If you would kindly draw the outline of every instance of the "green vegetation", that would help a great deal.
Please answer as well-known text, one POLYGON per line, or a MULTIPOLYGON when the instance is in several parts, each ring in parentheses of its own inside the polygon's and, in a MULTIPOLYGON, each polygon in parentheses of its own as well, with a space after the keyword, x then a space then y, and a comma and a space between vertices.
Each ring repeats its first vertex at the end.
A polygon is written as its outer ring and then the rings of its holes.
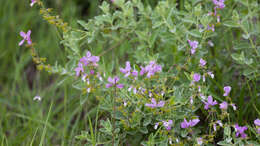
POLYGON ((34 7, 30 7, 30 1, 22 2, 18 0, 0 0, 0 94, 0 142, 1 146, 16 145, 125 145, 167 145, 171 143, 186 144, 200 144, 200 140, 204 144, 235 145, 254 144, 259 143, 260 126, 253 121, 260 118, 260 63, 260 9, 258 0, 231 0, 224 3, 210 0, 203 1, 197 0, 117 0, 113 3, 109 0, 77 0, 69 1, 55 0, 37 1, 34 7), (17 46, 22 39, 19 32, 32 30, 31 36, 33 44, 17 46), (127 61, 131 62, 131 71, 127 70, 127 61), (120 77, 118 82, 114 80, 108 77, 120 77), (41 101, 33 100, 37 95, 41 97, 41 101), (94 59, 90 57, 87 51, 91 52, 94 59), (53 26, 53 21, 61 20, 53 26), (138 76, 134 75, 134 71, 138 71, 138 76), (214 101, 209 101, 211 94, 214 101), (80 70, 77 75, 75 69, 80 70), (234 124, 248 127, 239 127, 234 124), (226 101, 227 107, 223 107, 226 101))

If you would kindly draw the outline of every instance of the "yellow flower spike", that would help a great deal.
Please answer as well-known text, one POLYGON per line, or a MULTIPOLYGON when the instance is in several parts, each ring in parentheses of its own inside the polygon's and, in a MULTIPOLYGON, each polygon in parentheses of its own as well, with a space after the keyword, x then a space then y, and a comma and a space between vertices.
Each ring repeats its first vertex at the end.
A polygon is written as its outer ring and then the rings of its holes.
POLYGON ((42 65, 37 65, 37 69, 41 71, 42 69, 43 71, 44 66, 42 65))

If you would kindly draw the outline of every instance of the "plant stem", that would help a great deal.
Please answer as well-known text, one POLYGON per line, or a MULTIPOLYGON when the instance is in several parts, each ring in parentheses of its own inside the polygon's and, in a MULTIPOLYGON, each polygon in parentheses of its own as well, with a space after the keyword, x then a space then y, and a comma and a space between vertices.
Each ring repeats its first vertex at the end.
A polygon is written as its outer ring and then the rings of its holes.
POLYGON ((113 109, 113 113, 112 122, 113 125, 112 126, 112 146, 114 146, 115 140, 115 110, 116 112, 115 103, 116 89, 116 84, 114 87, 114 95, 112 95, 113 100, 112 98, 113 102, 112 100, 113 104, 112 102, 113 109))

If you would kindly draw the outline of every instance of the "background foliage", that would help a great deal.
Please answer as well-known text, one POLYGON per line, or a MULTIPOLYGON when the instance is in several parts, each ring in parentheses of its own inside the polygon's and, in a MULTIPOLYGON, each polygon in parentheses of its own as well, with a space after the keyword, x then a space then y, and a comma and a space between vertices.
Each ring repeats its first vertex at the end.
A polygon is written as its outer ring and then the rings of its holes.
MULTIPOLYGON (((205 41, 197 58, 191 60, 190 64, 183 67, 193 70, 198 69, 191 65, 207 53, 208 67, 215 72, 215 80, 209 80, 207 91, 221 99, 222 87, 227 84, 232 86, 232 101, 238 105, 238 111, 232 114, 233 123, 250 124, 259 114, 259 55, 260 51, 259 44, 259 5, 257 1, 246 1, 234 0, 226 2, 227 8, 221 11, 221 25, 216 26, 216 32, 205 34, 199 31, 199 22, 205 23, 204 28, 213 20, 207 17, 202 9, 211 7, 209 0, 207 5, 199 6, 200 1, 181 1, 180 5, 175 9, 162 2, 143 0, 144 8, 138 7, 139 18, 131 7, 132 4, 112 6, 113 11, 118 10, 112 17, 108 6, 103 3, 102 10, 97 8, 104 1, 68 1, 64 2, 60 0, 52 1, 44 1, 47 7, 53 7, 58 14, 76 30, 67 36, 61 45, 62 35, 61 31, 43 21, 39 14, 37 8, 29 8, 29 1, 7 1, 1 0, 0 13, 0 26, 7 29, 1 30, 0 41, 1 48, 0 63, 0 101, 1 105, 0 110, 1 117, 0 138, 2 145, 43 145, 60 144, 64 145, 81 144, 86 142, 74 139, 82 130, 91 131, 91 125, 97 126, 97 118, 106 117, 106 112, 97 112, 98 107, 94 96, 82 97, 77 89, 71 88, 71 84, 75 82, 75 77, 64 78, 64 76, 49 75, 45 73, 39 74, 31 60, 30 51, 24 47, 18 47, 18 43, 21 38, 18 35, 21 30, 33 29, 32 37, 38 48, 40 56, 48 58, 48 63, 53 64, 57 61, 64 65, 69 60, 66 56, 71 55, 70 47, 72 51, 78 50, 72 57, 74 57, 67 67, 72 72, 77 60, 87 50, 91 50, 95 54, 100 54, 104 50, 112 48, 112 52, 106 53, 102 59, 102 69, 112 74, 118 72, 119 66, 124 66, 123 62, 127 60, 141 64, 150 60, 154 59, 163 64, 166 71, 174 64, 183 63, 188 59, 182 56, 187 55, 187 44, 186 39, 191 38, 205 41), (80 38, 85 35, 84 39, 79 39, 78 46, 74 48, 66 43, 70 39, 80 38), (31 99, 38 94, 44 98, 39 104, 31 99), (210 37, 215 47, 205 46, 210 37), (95 18, 87 22, 81 21, 89 18, 95 18)), ((145 126, 140 128, 139 134, 147 137, 145 126)), ((173 67, 172 74, 177 74, 179 70, 173 67)), ((109 123, 103 121, 102 126, 109 127, 109 123)), ((84 133, 78 139, 84 139, 88 134, 84 133)), ((104 128, 102 132, 109 135, 109 130, 104 128)), ((136 121, 140 120, 140 115, 135 115, 136 121)), ((171 1, 170 6, 174 6, 175 1, 171 1)), ((185 73, 179 78, 186 78, 185 73)), ((184 83, 179 80, 178 84, 184 83)), ((186 79, 184 85, 188 84, 186 79)))

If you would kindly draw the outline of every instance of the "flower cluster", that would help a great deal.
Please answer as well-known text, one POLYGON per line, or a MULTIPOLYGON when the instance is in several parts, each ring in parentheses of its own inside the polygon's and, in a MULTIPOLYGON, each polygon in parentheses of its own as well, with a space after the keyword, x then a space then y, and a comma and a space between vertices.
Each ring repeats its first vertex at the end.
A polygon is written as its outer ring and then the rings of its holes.
POLYGON ((244 131, 248 129, 247 126, 240 126, 237 124, 235 124, 236 137, 238 137, 240 135, 241 138, 246 138, 247 136, 248 135, 243 132, 246 132, 244 131))
POLYGON ((157 72, 161 72, 162 70, 162 69, 161 65, 156 64, 156 62, 154 61, 150 61, 150 62, 147 66, 143 67, 141 65, 141 69, 140 74, 141 76, 145 74, 146 74, 146 77, 149 78, 155 74, 157 72))
POLYGON ((260 136, 260 119, 256 119, 254 122, 255 126, 256 125, 257 128, 257 132, 260 136))
POLYGON ((200 120, 198 119, 194 119, 187 121, 185 117, 184 120, 181 124, 181 128, 188 128, 193 127, 198 124, 200 120))
POLYGON ((198 48, 198 43, 199 42, 195 41, 188 40, 188 42, 191 48, 191 54, 194 54, 196 52, 196 48, 198 48))
POLYGON ((81 73, 84 73, 84 65, 85 67, 90 66, 91 68, 89 72, 89 73, 93 75, 95 73, 93 69, 93 67, 97 67, 98 66, 97 62, 99 61, 99 57, 97 56, 92 56, 91 52, 87 51, 86 56, 83 56, 80 60, 77 67, 75 68, 76 76, 80 76, 81 73))
POLYGON ((125 68, 120 68, 120 72, 121 72, 126 75, 124 76, 127 77, 130 75, 132 75, 136 77, 138 76, 138 71, 137 70, 133 70, 131 73, 131 66, 129 61, 127 61, 126 64, 125 68))
POLYGON ((228 96, 229 92, 230 94, 231 88, 230 86, 225 86, 224 88, 224 92, 226 92, 222 95, 224 96, 228 96))
POLYGON ((31 32, 31 30, 30 30, 26 33, 22 31, 20 32, 20 36, 24 37, 23 38, 23 40, 19 42, 19 46, 23 45, 24 42, 27 41, 27 44, 30 45, 32 44, 31 37, 30 38, 31 32))
POLYGON ((217 104, 217 101, 214 101, 212 97, 213 96, 208 96, 208 98, 206 102, 204 102, 205 106, 204 104, 204 109, 208 110, 209 108, 217 104))
POLYGON ((149 103, 145 104, 145 106, 153 108, 159 107, 163 107, 165 103, 164 101, 160 101, 157 103, 154 97, 153 99, 152 97, 151 102, 152 103, 149 103))
POLYGON ((122 84, 118 84, 119 80, 119 76, 118 78, 117 76, 113 78, 109 77, 108 78, 108 82, 110 82, 106 84, 106 88, 109 88, 115 86, 120 89, 124 87, 124 85, 122 84))

